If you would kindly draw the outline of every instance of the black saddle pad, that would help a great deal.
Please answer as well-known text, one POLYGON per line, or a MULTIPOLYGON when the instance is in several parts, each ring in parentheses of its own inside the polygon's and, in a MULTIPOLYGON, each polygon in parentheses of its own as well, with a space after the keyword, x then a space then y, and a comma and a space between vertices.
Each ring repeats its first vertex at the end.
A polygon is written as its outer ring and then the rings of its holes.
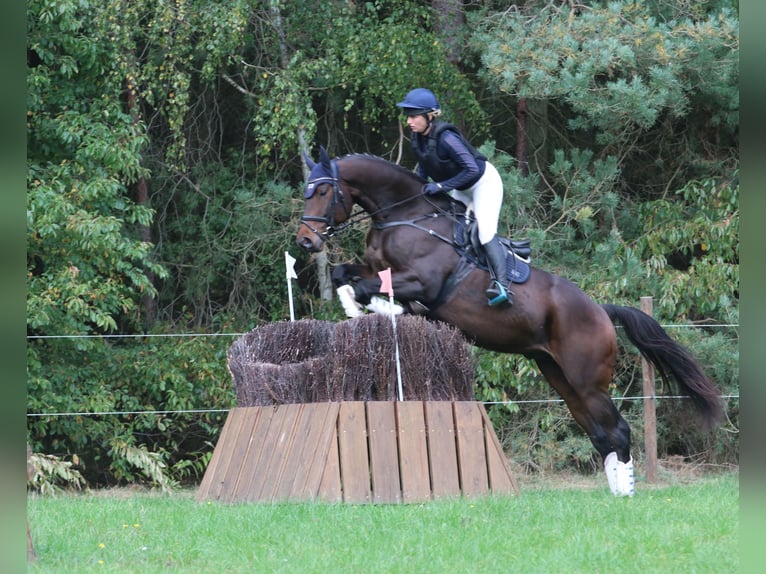
POLYGON ((525 283, 529 278, 531 274, 531 269, 528 263, 513 253, 510 252, 506 260, 506 277, 511 281, 518 284, 525 283))

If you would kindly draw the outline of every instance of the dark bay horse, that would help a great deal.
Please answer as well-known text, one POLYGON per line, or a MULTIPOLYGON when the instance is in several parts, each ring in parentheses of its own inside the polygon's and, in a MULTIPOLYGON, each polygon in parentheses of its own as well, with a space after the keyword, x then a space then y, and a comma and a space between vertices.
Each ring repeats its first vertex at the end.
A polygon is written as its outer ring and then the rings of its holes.
POLYGON ((445 195, 425 195, 422 191, 424 183, 417 175, 380 157, 358 154, 332 159, 322 148, 318 164, 307 158, 312 171, 305 192, 305 208, 296 240, 300 247, 312 253, 321 250, 327 238, 360 217, 371 220, 366 242, 365 263, 340 265, 332 273, 336 288, 351 283, 356 300, 365 305, 381 290, 379 272, 390 268, 394 295, 407 311, 421 313, 459 328, 471 343, 492 351, 520 354, 534 360, 549 384, 556 390, 603 459, 609 485, 615 495, 633 495, 633 470, 630 429, 610 398, 609 387, 614 370, 617 347, 615 324, 620 324, 630 340, 666 381, 673 383, 680 393, 688 396, 709 426, 719 421, 724 414, 719 392, 687 349, 671 339, 658 322, 637 308, 596 303, 571 281, 533 267, 526 282, 513 285, 513 306, 489 307, 484 293, 489 274, 478 265, 467 264, 453 243, 455 201, 445 195), (352 212, 355 203, 364 211, 352 212))

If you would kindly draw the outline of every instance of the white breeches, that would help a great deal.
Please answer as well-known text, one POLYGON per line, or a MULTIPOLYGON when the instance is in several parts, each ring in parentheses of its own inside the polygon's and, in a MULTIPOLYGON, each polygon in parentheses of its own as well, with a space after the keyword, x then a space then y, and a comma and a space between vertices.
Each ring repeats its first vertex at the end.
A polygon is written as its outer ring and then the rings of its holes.
POLYGON ((484 175, 472 186, 465 190, 451 190, 450 195, 467 206, 468 210, 473 212, 477 222, 479 239, 482 244, 486 244, 493 239, 497 232, 498 222, 503 199, 503 185, 502 180, 497 170, 491 163, 487 161, 484 175))

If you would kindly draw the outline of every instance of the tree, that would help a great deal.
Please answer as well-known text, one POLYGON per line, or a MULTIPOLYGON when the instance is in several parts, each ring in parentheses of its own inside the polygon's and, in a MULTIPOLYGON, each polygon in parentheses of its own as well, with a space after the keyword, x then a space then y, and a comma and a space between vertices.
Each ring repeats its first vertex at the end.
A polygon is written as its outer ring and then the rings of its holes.
POLYGON ((720 178, 733 183, 737 166, 738 92, 738 22, 735 14, 725 9, 669 21, 658 19, 646 2, 603 2, 588 6, 572 3, 527 3, 522 10, 509 10, 503 13, 474 15, 476 30, 472 42, 484 65, 483 77, 498 90, 526 104, 526 110, 544 110, 527 120, 540 126, 537 132, 543 134, 528 155, 543 185, 544 221, 539 222, 550 239, 567 245, 570 254, 591 253, 596 243, 625 239, 638 232, 633 206, 646 200, 663 198, 693 179, 720 178))
POLYGON ((71 2, 31 2, 29 11, 28 138, 28 327, 32 333, 67 334, 101 333, 135 325, 140 296, 156 292, 145 271, 164 277, 164 270, 151 259, 152 245, 141 239, 141 228, 152 223, 152 210, 135 202, 128 188, 148 175, 140 156, 148 140, 142 126, 127 113, 121 98, 123 73, 113 65, 121 59, 118 44, 98 41, 100 34, 108 36, 107 21, 71 2))

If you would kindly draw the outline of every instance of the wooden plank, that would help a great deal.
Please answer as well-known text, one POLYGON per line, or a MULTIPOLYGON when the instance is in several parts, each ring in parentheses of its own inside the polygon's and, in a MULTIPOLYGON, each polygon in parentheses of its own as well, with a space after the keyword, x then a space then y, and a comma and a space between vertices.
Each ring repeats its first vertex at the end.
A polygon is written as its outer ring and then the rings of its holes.
POLYGON ((505 493, 511 492, 516 495, 520 495, 520 490, 514 475, 510 470, 507 462, 505 454, 484 407, 479 403, 481 413, 484 427, 486 450, 487 448, 487 462, 490 491, 494 494, 505 493))
POLYGON ((425 401, 425 409, 429 462, 433 498, 453 497, 460 495, 460 488, 458 471, 452 406, 450 402, 442 401, 425 401))
POLYGON ((401 489, 394 406, 394 401, 375 401, 366 403, 366 411, 369 451, 371 485, 373 503, 401 503, 401 489))
POLYGON ((396 419, 399 448, 399 462, 402 491, 402 500, 406 503, 423 502, 431 499, 431 482, 429 468, 424 409, 423 401, 402 401, 396 403, 396 419))
POLYGON ((287 452, 285 453, 281 479, 276 485, 272 497, 274 501, 284 501, 290 498, 293 486, 305 467, 304 452, 305 443, 310 440, 311 432, 312 413, 310 411, 317 405, 309 404, 296 404, 296 412, 291 441, 287 446, 287 452))
MULTIPOLYGON (((255 496, 254 500, 265 501, 274 501, 276 493, 283 478, 287 463, 294 445, 295 421, 302 405, 296 404, 285 404, 279 406, 275 412, 272 421, 272 426, 275 432, 267 438, 268 444, 271 448, 268 461, 263 458, 262 467, 263 480, 259 492, 252 492, 251 496, 255 496)), ((268 454, 264 450, 263 457, 268 454)))
POLYGON ((230 439, 224 444, 219 440, 217 447, 221 449, 221 458, 216 469, 216 475, 209 494, 208 499, 221 500, 221 496, 227 476, 231 476, 233 466, 238 469, 239 461, 244 455, 246 448, 246 442, 249 438, 249 428, 243 436, 243 427, 249 411, 245 408, 236 408, 231 410, 229 415, 232 419, 232 426, 230 439), (236 463, 232 464, 233 459, 236 459, 236 463))
POLYGON ((329 502, 334 503, 343 501, 343 491, 340 472, 339 451, 337 436, 337 420, 333 425, 334 432, 329 443, 329 449, 325 458, 325 465, 320 484, 318 488, 317 498, 325 502, 329 502))
POLYGON ((482 418, 476 402, 456 401, 453 405, 456 431, 458 467, 462 492, 464 497, 471 497, 489 492, 488 476, 484 432, 482 418))
POLYGON ((344 495, 344 502, 357 503, 371 502, 371 493, 364 402, 343 402, 340 406, 338 421, 339 458, 344 495))
POLYGON ((242 461, 245 458, 251 436, 253 420, 259 416, 259 408, 239 408, 237 414, 239 418, 237 432, 231 445, 229 445, 222 461, 222 466, 217 485, 213 492, 215 499, 224 502, 228 502, 233 492, 233 486, 238 479, 242 461))
MULTIPOLYGON (((251 485, 257 478, 259 471, 258 463, 264 443, 264 438, 271 425, 271 421, 275 408, 271 406, 248 407, 249 414, 243 426, 243 435, 248 428, 251 432, 246 443, 246 449, 243 456, 239 461, 239 471, 236 477, 227 476, 225 488, 229 490, 226 497, 227 501, 241 501, 247 499, 251 490, 251 485)), ((236 461, 232 460, 232 467, 236 461)))
POLYGON ((311 419, 310 429, 303 448, 303 458, 305 465, 301 467, 293 487, 290 498, 300 500, 315 500, 318 496, 320 487, 329 456, 332 451, 332 443, 337 441, 337 422, 340 403, 329 403, 313 404, 308 412, 311 419))
POLYGON ((228 446, 234 443, 241 418, 240 414, 233 412, 238 410, 233 408, 228 414, 209 462, 199 487, 195 496, 196 501, 199 502, 206 500, 211 496, 211 492, 222 468, 223 460, 227 453, 230 457, 228 446))

